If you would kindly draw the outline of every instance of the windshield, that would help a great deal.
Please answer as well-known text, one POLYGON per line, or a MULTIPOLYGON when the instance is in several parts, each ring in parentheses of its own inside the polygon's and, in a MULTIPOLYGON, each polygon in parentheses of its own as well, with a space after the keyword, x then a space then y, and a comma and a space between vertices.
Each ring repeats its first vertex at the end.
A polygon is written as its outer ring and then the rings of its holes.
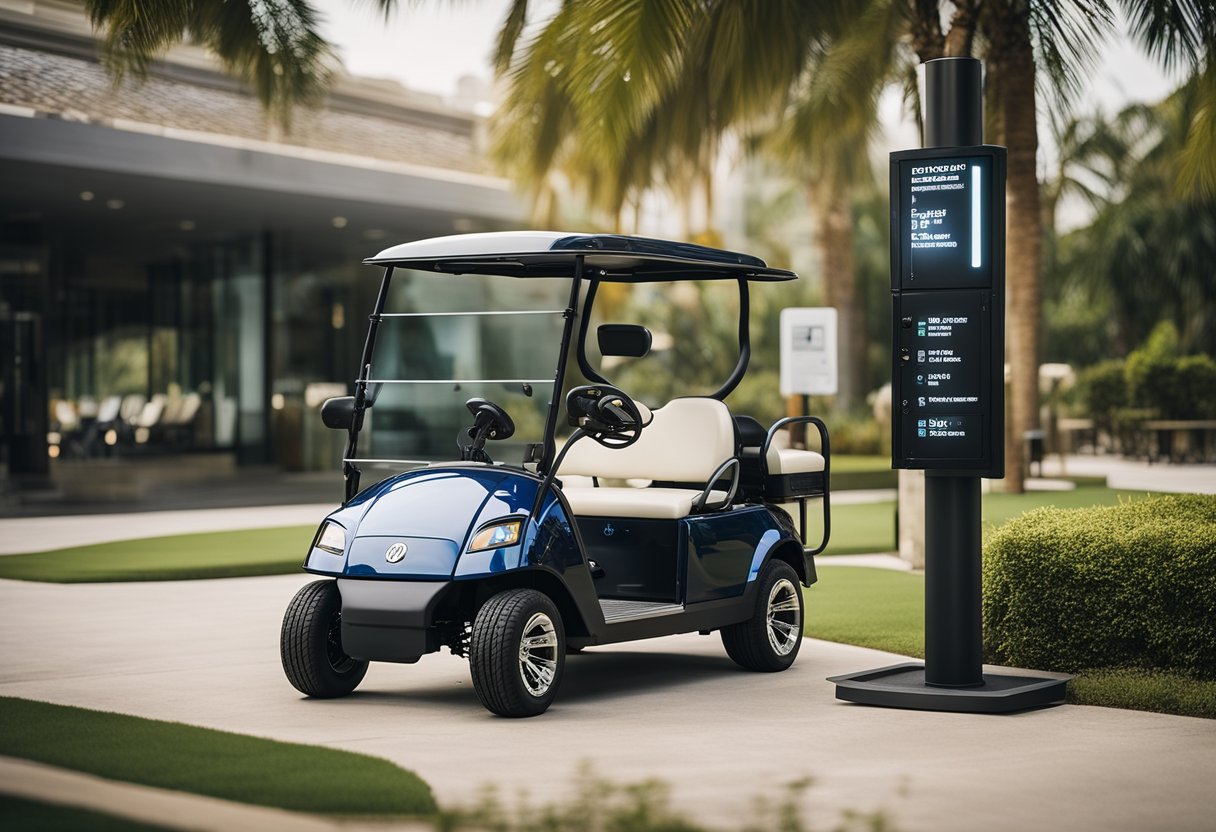
POLYGON ((393 274, 373 354, 367 393, 374 405, 367 410, 359 441, 358 465, 369 470, 381 469, 387 473, 417 464, 460 459, 458 436, 474 422, 464 403, 475 396, 486 399, 504 408, 515 424, 515 434, 508 439, 488 443, 486 450, 495 462, 522 464, 529 444, 543 441, 546 415, 553 387, 570 284, 564 280, 452 275, 397 269, 393 274))

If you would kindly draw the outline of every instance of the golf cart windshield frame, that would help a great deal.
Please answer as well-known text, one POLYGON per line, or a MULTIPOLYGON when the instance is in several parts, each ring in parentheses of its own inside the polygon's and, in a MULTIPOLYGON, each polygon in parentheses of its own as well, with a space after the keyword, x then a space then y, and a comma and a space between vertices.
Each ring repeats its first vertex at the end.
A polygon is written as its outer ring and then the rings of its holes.
POLYGON ((722 400, 741 382, 750 360, 749 311, 749 281, 773 282, 797 279, 793 272, 767 267, 763 260, 746 255, 679 243, 611 235, 566 235, 544 232, 462 235, 395 246, 363 262, 385 266, 365 341, 354 396, 354 412, 343 457, 346 503, 358 493, 361 476, 359 463, 377 461, 358 458, 358 440, 365 412, 375 399, 369 396, 369 385, 401 382, 370 377, 378 327, 384 318, 436 316, 446 313, 385 313, 384 309, 395 268, 451 273, 571 280, 568 304, 564 310, 542 310, 538 312, 462 312, 455 315, 560 314, 564 317, 559 354, 553 379, 513 379, 497 381, 552 385, 537 473, 543 477, 550 472, 556 452, 556 437, 571 341, 575 338, 574 319, 580 316, 575 357, 585 378, 601 383, 609 383, 589 362, 585 350, 591 311, 599 285, 605 282, 672 282, 688 280, 734 280, 739 290, 739 358, 730 376, 711 397, 722 400), (588 290, 580 305, 580 293, 585 282, 588 290))

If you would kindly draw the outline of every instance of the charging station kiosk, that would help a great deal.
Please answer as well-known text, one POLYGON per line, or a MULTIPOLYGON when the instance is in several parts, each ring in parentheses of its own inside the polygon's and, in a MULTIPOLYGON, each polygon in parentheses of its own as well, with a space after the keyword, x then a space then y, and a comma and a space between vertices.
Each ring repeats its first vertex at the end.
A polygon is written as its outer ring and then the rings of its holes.
POLYGON ((982 662, 980 477, 1004 477, 1005 148, 982 144, 982 90, 980 61, 969 58, 947 58, 926 62, 925 147, 890 154, 892 326, 892 467, 925 470, 925 539, 926 561, 925 660, 832 677, 838 699, 870 705, 961 712, 1007 712, 1062 702, 1068 677, 984 671, 982 662))

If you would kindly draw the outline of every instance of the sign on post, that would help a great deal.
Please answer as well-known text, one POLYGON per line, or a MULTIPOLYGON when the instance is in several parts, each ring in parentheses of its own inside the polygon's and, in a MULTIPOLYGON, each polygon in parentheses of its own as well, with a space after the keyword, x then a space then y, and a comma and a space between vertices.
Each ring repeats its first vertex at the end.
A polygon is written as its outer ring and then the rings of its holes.
POLYGON ((796 395, 835 395, 838 391, 837 310, 833 308, 787 308, 782 310, 780 317, 780 390, 783 396, 796 395))
POLYGON ((901 151, 891 154, 891 197, 893 325, 893 467, 951 472, 973 476, 1003 477, 1004 366, 1004 220, 1005 149, 994 145, 901 151))

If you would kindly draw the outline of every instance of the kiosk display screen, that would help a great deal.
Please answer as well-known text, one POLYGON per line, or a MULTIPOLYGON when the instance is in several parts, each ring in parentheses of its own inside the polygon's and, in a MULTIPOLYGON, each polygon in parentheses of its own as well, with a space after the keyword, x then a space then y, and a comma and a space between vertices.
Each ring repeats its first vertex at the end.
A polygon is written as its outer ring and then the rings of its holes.
POLYGON ((901 319, 911 326, 901 326, 900 341, 908 350, 910 358, 901 368, 901 389, 908 404, 904 420, 904 452, 910 459, 978 459, 983 456, 982 429, 985 390, 982 378, 988 356, 985 340, 987 311, 986 292, 920 292, 903 294, 900 303, 901 319))
POLYGON ((892 467, 991 477, 1003 476, 1004 366, 1005 148, 991 146, 966 146, 898 151, 890 155, 893 340, 893 391, 892 467))
POLYGON ((900 279, 904 289, 984 287, 991 284, 991 213, 989 209, 991 182, 991 159, 987 157, 906 160, 899 163, 899 179, 901 195, 900 239, 904 246, 900 279))

